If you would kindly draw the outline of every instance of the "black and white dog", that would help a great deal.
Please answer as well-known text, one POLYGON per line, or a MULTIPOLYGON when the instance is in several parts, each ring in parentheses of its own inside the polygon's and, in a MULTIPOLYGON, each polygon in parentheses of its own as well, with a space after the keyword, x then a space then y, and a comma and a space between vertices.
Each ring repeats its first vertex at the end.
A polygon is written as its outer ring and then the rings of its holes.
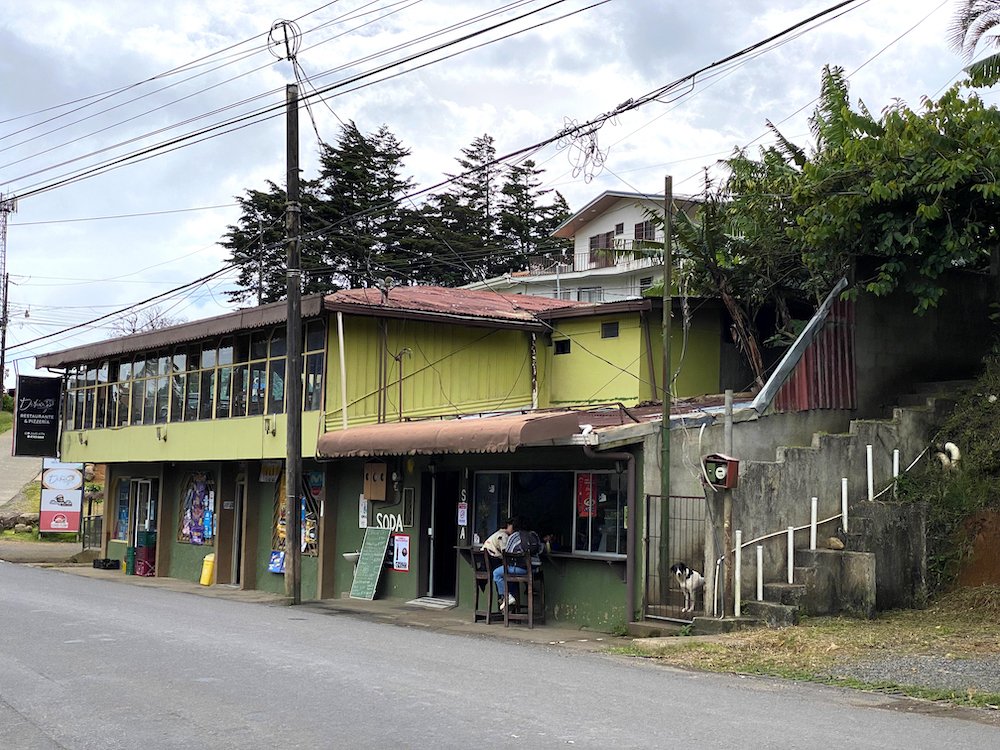
POLYGON ((704 588, 705 582, 703 576, 698 572, 690 568, 683 562, 679 562, 671 566, 670 570, 676 578, 684 595, 684 606, 681 612, 693 612, 695 608, 695 595, 704 588))

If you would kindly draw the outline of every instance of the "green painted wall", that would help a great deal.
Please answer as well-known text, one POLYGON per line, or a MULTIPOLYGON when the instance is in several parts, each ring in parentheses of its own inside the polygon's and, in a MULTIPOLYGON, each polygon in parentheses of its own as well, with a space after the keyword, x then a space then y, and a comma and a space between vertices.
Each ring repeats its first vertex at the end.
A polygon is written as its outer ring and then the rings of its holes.
MULTIPOLYGON (((342 460, 329 463, 328 475, 327 513, 333 505, 336 515, 335 530, 334 591, 339 595, 348 596, 353 580, 353 566, 342 558, 342 553, 359 551, 363 542, 365 530, 359 527, 359 500, 363 487, 363 460, 342 460)), ((383 568, 375 598, 410 600, 420 595, 418 562, 422 552, 422 538, 418 532, 420 513, 420 474, 426 462, 407 459, 402 462, 403 478, 402 487, 413 487, 415 491, 415 525, 400 532, 410 535, 410 550, 411 564, 409 572, 396 572, 389 568, 383 568)), ((402 505, 389 502, 368 502, 368 524, 375 527, 378 513, 397 515, 402 513, 402 505)))
MULTIPOLYGON (((413 418, 461 411, 467 413, 531 405, 530 334, 525 332, 387 319, 387 350, 393 355, 409 348, 410 354, 401 355, 403 416, 413 418)), ((378 385, 378 321, 368 317, 344 316, 348 420, 350 425, 376 422, 378 385)), ((329 329, 326 403, 328 429, 339 429, 341 422, 341 383, 336 322, 330 322, 329 329)), ((386 406, 389 421, 395 421, 399 412, 399 363, 387 355, 386 406)))
MULTIPOLYGON (((543 347, 547 374, 546 395, 551 406, 621 402, 633 406, 642 401, 655 400, 652 385, 654 381, 662 388, 662 323, 651 314, 649 320, 649 348, 639 312, 629 312, 617 316, 574 318, 556 321, 556 329, 552 335, 553 346, 543 347), (619 322, 619 336, 614 338, 601 338, 601 323, 619 322), (570 353, 555 354, 555 342, 569 338, 570 353), (655 378, 649 376, 650 347, 655 378)), ((707 308, 694 313, 686 338, 682 325, 674 325, 671 338, 673 370, 680 366, 681 371, 676 383, 676 396, 687 397, 718 392, 720 379, 719 313, 717 309, 707 308)))
MULTIPOLYGON (((64 461, 107 463, 241 460, 258 458, 281 458, 285 457, 287 416, 283 415, 262 416, 155 425, 141 425, 122 428, 65 432, 62 436, 62 456, 64 461), (157 439, 157 428, 160 432, 161 439, 157 439), (86 444, 80 442, 81 434, 86 444), (269 425, 274 434, 266 429, 269 425)), ((302 414, 302 447, 304 456, 314 456, 322 412, 312 411, 302 414)))

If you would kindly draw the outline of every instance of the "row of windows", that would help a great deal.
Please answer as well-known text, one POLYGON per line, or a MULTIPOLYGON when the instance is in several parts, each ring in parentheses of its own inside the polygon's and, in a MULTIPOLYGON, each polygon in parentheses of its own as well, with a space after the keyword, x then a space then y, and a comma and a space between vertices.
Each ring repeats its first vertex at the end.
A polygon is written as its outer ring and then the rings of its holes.
MULTIPOLYGON (((65 413, 66 429, 95 429, 132 425, 190 421, 282 413, 284 409, 286 340, 284 326, 145 353, 125 359, 90 363, 71 369, 68 374, 68 397, 65 413)), ((305 327, 303 341, 303 410, 320 409, 324 360, 325 330, 322 321, 310 321, 305 327)))
POLYGON ((624 475, 614 472, 518 471, 514 472, 480 472, 476 474, 472 522, 474 543, 481 543, 510 516, 520 516, 523 528, 534 530, 541 536, 551 534, 553 539, 553 550, 578 554, 593 554, 623 556, 626 552, 626 483, 624 475))
MULTIPOLYGON (((604 249, 610 249, 614 247, 615 237, 624 234, 624 223, 618 223, 613 232, 607 232, 594 235, 589 237, 589 248, 591 251, 604 249)), ((654 222, 650 220, 645 221, 634 224, 634 232, 633 236, 635 241, 651 241, 655 240, 656 231, 654 222)))

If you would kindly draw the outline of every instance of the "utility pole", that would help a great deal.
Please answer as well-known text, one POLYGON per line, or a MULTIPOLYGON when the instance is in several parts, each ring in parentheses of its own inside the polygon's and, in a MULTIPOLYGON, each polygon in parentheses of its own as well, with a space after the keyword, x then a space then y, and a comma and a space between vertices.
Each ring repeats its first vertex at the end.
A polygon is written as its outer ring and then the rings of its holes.
POLYGON ((0 194, 0 280, 3 284, 3 299, 0 308, 0 393, 5 393, 4 376, 5 372, 6 336, 9 317, 9 304, 8 300, 9 288, 9 276, 6 265, 7 249, 7 227, 8 215, 16 211, 16 198, 8 198, 0 194))
POLYGON ((301 603, 301 519, 300 498, 302 483, 301 430, 302 368, 301 278, 299 236, 300 226, 298 99, 298 86, 292 84, 286 86, 286 182, 287 190, 286 235, 287 259, 286 266, 287 300, 285 407, 287 418, 285 524, 285 593, 293 605, 301 603))
POLYGON ((672 177, 668 175, 665 179, 664 202, 664 242, 663 265, 663 290, 662 294, 663 308, 663 385, 661 441, 661 497, 669 498, 670 456, 670 419, 672 380, 671 364, 672 304, 672 241, 671 237, 672 217, 672 177))

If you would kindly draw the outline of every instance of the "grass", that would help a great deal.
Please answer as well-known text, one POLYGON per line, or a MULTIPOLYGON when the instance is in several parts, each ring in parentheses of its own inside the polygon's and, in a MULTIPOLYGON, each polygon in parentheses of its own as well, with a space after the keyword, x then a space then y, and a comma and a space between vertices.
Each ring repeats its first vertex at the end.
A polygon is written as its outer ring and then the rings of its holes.
POLYGON ((871 683, 831 675, 836 666, 896 656, 932 655, 952 659, 983 657, 1000 653, 1000 587, 987 587, 959 590, 942 597, 926 609, 889 612, 872 621, 841 618, 809 618, 797 627, 775 630, 745 631, 704 640, 687 638, 655 650, 636 647, 617 649, 618 653, 651 658, 676 666, 710 671, 773 676, 891 693, 976 707, 1000 708, 1000 694, 971 691, 937 690, 891 682, 871 683))
POLYGON ((13 414, 5 411, 0 411, 0 434, 4 433, 12 428, 13 418, 13 414))

